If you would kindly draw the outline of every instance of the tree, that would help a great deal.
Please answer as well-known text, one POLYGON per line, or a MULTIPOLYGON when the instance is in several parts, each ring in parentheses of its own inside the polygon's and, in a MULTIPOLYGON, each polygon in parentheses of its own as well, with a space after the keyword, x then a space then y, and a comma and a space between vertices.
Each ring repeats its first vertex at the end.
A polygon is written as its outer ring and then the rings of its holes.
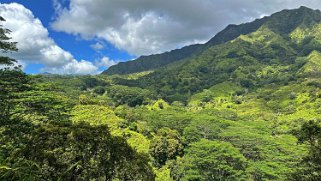
POLYGON ((19 98, 19 93, 23 92, 29 89, 29 78, 21 70, 15 69, 0 69, 0 123, 2 123, 6 121, 9 121, 15 113, 13 111, 18 103, 17 99, 19 98))
POLYGON ((307 143, 309 146, 309 151, 308 155, 304 157, 300 164, 299 163, 298 168, 295 173, 291 175, 291 180, 314 181, 321 180, 321 125, 321 121, 319 120, 310 120, 310 121, 303 123, 303 124, 299 130, 295 132, 296 137, 298 138, 298 142, 302 144, 303 143, 307 143))
POLYGON ((119 105, 127 104, 131 107, 135 107, 135 106, 143 104, 144 102, 147 98, 151 98, 151 99, 155 98, 154 94, 150 91, 145 89, 143 89, 136 87, 130 87, 124 86, 117 85, 109 87, 108 88, 108 96, 109 96, 119 105))
POLYGON ((172 130, 168 128, 160 128, 162 129, 158 130, 157 134, 151 142, 150 149, 150 153, 154 158, 157 166, 161 166, 165 164, 168 160, 174 159, 178 156, 182 155, 183 147, 180 137, 179 133, 175 130, 172 130))
MULTIPOLYGON (((0 25, 0 50, 4 53, 15 51, 17 51, 18 50, 16 46, 17 43, 15 42, 10 42, 11 37, 8 37, 8 33, 9 35, 11 31, 8 29, 2 27, 4 26, 0 25)), ((0 64, 8 65, 12 65, 15 61, 16 62, 14 59, 4 56, 0 56, 0 64)), ((5 19, 4 18, 0 16, 0 21, 5 21, 5 19)))
POLYGON ((14 112, 17 116, 21 115, 25 115, 32 116, 34 120, 46 121, 50 120, 51 121, 63 121, 68 119, 69 115, 67 113, 71 106, 68 98, 57 93, 50 91, 42 90, 30 83, 31 90, 26 91, 19 94, 19 98, 16 99, 17 104, 16 108, 14 112))
POLYGON ((6 161, 5 169, 0 169, 0 180, 24 180, 29 177, 29 180, 113 180, 154 180, 154 174, 149 164, 148 157, 133 150, 122 137, 115 137, 111 135, 106 125, 95 126, 91 126, 87 123, 79 123, 75 124, 68 121, 66 122, 50 122, 36 126, 23 126, 23 124, 18 124, 14 127, 12 126, 8 127, 6 133, 11 135, 4 134, 0 139, 0 142, 4 141, 6 143, 0 151, 0 156, 4 157, 6 161), (12 146, 13 150, 9 151, 12 146))
MULTIPOLYGON (((12 110, 16 104, 14 100, 17 96, 16 94, 27 89, 26 85, 28 81, 27 77, 17 66, 13 69, 4 68, 6 69, 0 69, 0 123, 10 120, 9 119, 12 115, 12 110)), ((2 53, 6 53, 19 50, 16 47, 16 42, 10 42, 11 38, 7 36, 11 31, 7 29, 0 25, 0 50, 2 53)), ((0 65, 13 65, 15 61, 14 59, 4 56, 0 56, 0 65)), ((0 21, 5 21, 5 19, 0 16, 0 21)))
POLYGON ((210 180, 214 181, 229 180, 246 180, 246 174, 247 162, 244 156, 240 153, 238 149, 232 146, 230 143, 218 141, 211 141, 203 139, 199 141, 192 144, 186 149, 186 153, 184 157, 177 160, 177 164, 172 167, 172 177, 176 180, 180 180, 184 181, 191 180, 196 180, 203 181, 210 180))
POLYGON ((184 128, 183 135, 183 139, 185 144, 189 144, 193 142, 196 142, 202 139, 204 139, 213 140, 218 138, 218 134, 225 128, 228 127, 228 124, 224 123, 221 121, 210 119, 210 120, 205 117, 203 117, 199 116, 198 119, 192 121, 188 126, 184 128))

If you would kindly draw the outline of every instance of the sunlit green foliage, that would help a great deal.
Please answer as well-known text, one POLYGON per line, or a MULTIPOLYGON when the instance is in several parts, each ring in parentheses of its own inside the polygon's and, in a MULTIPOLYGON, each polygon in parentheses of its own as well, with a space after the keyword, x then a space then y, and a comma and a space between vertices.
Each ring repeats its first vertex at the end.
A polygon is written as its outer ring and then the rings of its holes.
POLYGON ((154 158, 157 166, 161 166, 165 164, 168 160, 174 159, 178 156, 182 155, 183 147, 179 133, 175 130, 172 130, 168 128, 162 128, 157 131, 157 135, 155 136, 151 142, 150 149, 150 153, 154 158))
MULTIPOLYGON (((27 178, 33 180, 45 180, 49 178, 56 180, 66 179, 69 180, 85 180, 98 179, 109 180, 113 178, 117 178, 121 180, 147 180, 155 178, 147 162, 148 158, 133 151, 123 138, 119 137, 112 137, 108 131, 107 126, 95 126, 93 127, 88 124, 83 123, 77 124, 66 122, 56 123, 49 123, 33 128, 30 133, 24 133, 27 138, 23 149, 21 148, 12 152, 14 155, 8 155, 5 151, 6 161, 6 169, 2 170, 1 179, 16 179, 21 180, 27 178), (30 174, 26 178, 26 174, 30 174)), ((12 126, 6 129, 4 135, 12 138, 1 138, 2 142, 5 139, 7 147, 13 146, 8 143, 15 144, 22 140, 15 140, 13 136, 21 134, 14 131, 12 126)), ((17 124, 17 128, 21 129, 17 124)))
POLYGON ((191 144, 186 150, 185 156, 177 161, 177 166, 173 168, 173 176, 175 180, 200 180, 204 181, 209 180, 244 180, 247 178, 246 171, 247 166, 247 162, 243 155, 235 148, 229 143, 223 142, 214 141, 210 141, 202 139, 198 142, 191 144))
POLYGON ((117 103, 121 105, 122 104, 127 104, 132 107, 135 107, 136 105, 140 105, 144 103, 148 98, 150 99, 154 97, 153 93, 151 91, 135 87, 129 87, 125 86, 115 85, 116 86, 109 87, 108 90, 108 95, 117 103))
POLYGON ((29 78, 20 70, 14 70, 4 69, 0 71, 0 121, 3 122, 9 121, 14 116, 16 116, 16 106, 20 103, 16 100, 20 98, 19 94, 29 89, 28 82, 29 82, 29 78))
POLYGON ((286 10, 253 22, 240 25, 230 25, 205 45, 198 45, 164 54, 143 57, 136 61, 121 64, 112 68, 110 74, 118 73, 127 75, 66 76, 52 75, 27 75, 17 69, 0 70, 0 146, 0 180, 91 180, 157 180, 161 181, 186 180, 320 180, 320 136, 321 90, 320 71, 321 49, 319 35, 321 13, 303 7, 293 11, 286 10))

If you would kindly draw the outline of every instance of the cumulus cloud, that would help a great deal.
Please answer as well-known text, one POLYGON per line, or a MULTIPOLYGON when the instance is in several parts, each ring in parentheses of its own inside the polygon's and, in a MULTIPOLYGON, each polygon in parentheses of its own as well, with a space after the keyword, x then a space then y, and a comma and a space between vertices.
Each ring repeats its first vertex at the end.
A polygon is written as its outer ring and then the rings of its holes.
POLYGON ((39 19, 35 18, 32 12, 21 5, 16 3, 9 4, 0 4, 0 15, 7 20, 3 22, 3 26, 11 30, 13 32, 9 35, 12 37, 12 41, 18 42, 17 47, 19 51, 11 54, 14 58, 18 60, 23 64, 27 65, 31 63, 35 63, 44 65, 43 71, 46 71, 51 73, 68 74, 89 74, 97 72, 98 68, 92 63, 88 61, 83 60, 79 61, 75 60, 73 56, 68 52, 64 50, 55 43, 49 36, 48 30, 44 27, 39 19))
POLYGON ((118 61, 112 60, 108 57, 104 56, 104 57, 97 61, 96 60, 96 64, 97 66, 107 68, 113 65, 117 65, 116 64, 120 62, 118 61))
POLYGON ((305 5, 314 8, 321 7, 319 0, 177 0, 173 1, 159 0, 89 0, 71 0, 68 7, 59 6, 58 15, 52 25, 56 30, 66 32, 71 34, 80 35, 84 38, 100 38, 108 41, 120 49, 125 50, 133 55, 151 54, 160 52, 193 43, 202 43, 208 40, 215 34, 229 24, 236 24, 252 20, 259 17, 287 8, 296 8, 301 5, 305 5))

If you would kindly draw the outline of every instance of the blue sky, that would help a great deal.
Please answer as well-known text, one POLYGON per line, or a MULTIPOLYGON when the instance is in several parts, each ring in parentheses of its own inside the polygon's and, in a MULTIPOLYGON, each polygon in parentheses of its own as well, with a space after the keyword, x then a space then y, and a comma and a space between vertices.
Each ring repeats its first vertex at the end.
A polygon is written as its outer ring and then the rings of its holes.
POLYGON ((0 0, 0 13, 7 21, 1 24, 12 31, 11 36, 13 41, 17 41, 19 50, 9 55, 16 59, 24 68, 25 72, 33 74, 45 72, 60 74, 96 74, 121 61, 128 61, 140 56, 159 53, 196 43, 204 43, 228 25, 248 22, 284 9, 290 9, 297 8, 303 5, 316 9, 321 7, 320 0, 239 0, 177 0, 173 1, 155 0, 46 0, 0 0))
MULTIPOLYGON (((133 59, 135 56, 129 54, 125 51, 120 50, 116 48, 112 45, 106 41, 100 39, 99 42, 103 43, 104 48, 98 52, 91 48, 91 45, 97 43, 96 39, 86 40, 81 38, 70 34, 53 30, 50 25, 53 19, 55 11, 54 10, 53 3, 49 0, 14 0, 16 1, 8 0, 2 0, 1 3, 8 3, 15 2, 24 5, 28 9, 32 11, 35 17, 40 19, 43 24, 49 32, 49 36, 55 40, 56 44, 65 50, 70 52, 76 59, 83 59, 93 61, 97 60, 105 56, 107 56, 113 60, 124 61, 133 59)), ((35 64, 31 63, 23 70, 26 72, 32 74, 40 73, 40 70, 43 66, 40 64, 35 64)), ((107 67, 100 67, 98 71, 102 71, 107 67)))

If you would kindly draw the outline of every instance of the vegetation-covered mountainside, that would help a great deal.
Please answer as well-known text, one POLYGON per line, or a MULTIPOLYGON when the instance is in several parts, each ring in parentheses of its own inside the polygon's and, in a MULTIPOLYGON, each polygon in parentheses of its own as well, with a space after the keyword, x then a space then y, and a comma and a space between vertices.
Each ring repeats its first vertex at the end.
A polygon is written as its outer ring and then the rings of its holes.
POLYGON ((264 26, 268 26, 271 30, 283 35, 292 32, 295 28, 306 27, 320 22, 320 11, 313 11, 305 7, 300 7, 297 11, 289 10, 284 10, 280 12, 274 14, 270 17, 265 17, 261 19, 258 19, 252 22, 239 25, 230 25, 220 32, 205 44, 200 44, 183 47, 183 48, 160 54, 139 57, 138 59, 132 61, 126 62, 122 62, 116 65, 112 66, 107 70, 102 73, 105 74, 110 75, 119 74, 128 74, 140 72, 147 71, 155 70, 166 66, 169 64, 191 57, 196 56, 204 50, 212 46, 223 44, 232 40, 242 35, 246 35, 257 31, 260 27, 264 26))
MULTIPOLYGON (((116 83, 131 86, 136 86, 152 90, 156 90, 164 99, 171 102, 176 101, 186 101, 193 94, 201 91, 222 82, 229 80, 239 85, 249 88, 256 88, 268 84, 279 82, 283 79, 288 82, 298 80, 298 78, 303 76, 300 70, 308 61, 311 54, 315 54, 321 50, 321 46, 318 36, 321 18, 321 13, 304 7, 294 10, 285 10, 268 17, 243 25, 227 28, 225 33, 232 37, 239 34, 241 35, 230 41, 216 45, 210 46, 210 45, 199 54, 171 64, 163 68, 158 69, 151 73, 134 80, 130 80, 119 78, 115 79, 116 83), (273 69, 273 74, 266 73, 266 69, 273 69), (249 29, 247 34, 242 34, 245 32, 246 27, 249 29), (255 30, 250 33, 249 30, 255 30)), ((220 42, 219 35, 225 32, 224 31, 213 38, 220 42)))
MULTIPOLYGON (((192 51, 179 55, 185 48, 168 53, 152 56, 158 58, 153 60, 146 57, 145 61, 137 60, 114 68, 114 73, 127 75, 66 76, 50 75, 26 75, 18 69, 0 69, 0 180, 149 180, 165 181, 250 180, 256 181, 267 180, 321 180, 321 78, 321 12, 302 7, 294 10, 285 10, 251 23, 229 26, 206 44, 195 46, 201 47, 197 53, 193 52, 195 47, 190 47, 192 51), (123 68, 129 64, 134 67, 124 73, 123 68), (162 64, 163 57, 171 57, 162 64), (136 67, 146 63, 146 68, 136 67)), ((16 51, 14 42, 8 50, 16 51)), ((0 64, 12 63, 10 58, 0 64)))

